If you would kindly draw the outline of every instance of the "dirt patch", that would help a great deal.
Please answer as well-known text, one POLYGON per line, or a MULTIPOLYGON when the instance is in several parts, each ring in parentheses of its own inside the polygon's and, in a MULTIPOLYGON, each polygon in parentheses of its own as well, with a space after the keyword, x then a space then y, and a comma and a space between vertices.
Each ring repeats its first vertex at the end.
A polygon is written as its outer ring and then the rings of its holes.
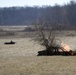
MULTIPOLYGON (((76 69, 75 64, 76 66, 76 59, 75 61, 76 57, 74 56, 37 56, 38 53, 37 52, 44 49, 44 47, 43 47, 36 42, 32 40, 30 39, 32 38, 9 38, 3 39, 4 38, 0 39, 0 75, 75 75, 76 73, 76 69), (4 45, 5 40, 6 41, 11 41, 9 40, 13 40, 18 43, 14 44, 16 45, 4 45)), ((70 46, 72 50, 75 50, 76 49, 75 45, 76 43, 75 39, 76 41, 76 37, 56 37, 59 38, 70 46)))

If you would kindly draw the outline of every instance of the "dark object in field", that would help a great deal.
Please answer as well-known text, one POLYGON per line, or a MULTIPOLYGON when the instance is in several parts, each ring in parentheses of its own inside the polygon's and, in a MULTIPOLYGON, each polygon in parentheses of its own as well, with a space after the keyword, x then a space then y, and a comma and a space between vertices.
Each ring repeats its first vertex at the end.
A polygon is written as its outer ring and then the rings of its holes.
POLYGON ((71 51, 73 50, 67 51, 62 51, 64 50, 60 51, 58 50, 62 48, 56 47, 52 47, 47 50, 38 51, 38 56, 50 56, 57 55, 68 56, 72 56, 76 55, 76 51, 71 51))
POLYGON ((8 42, 3 43, 7 45, 10 44, 15 44, 16 42, 11 41, 9 42, 8 42))

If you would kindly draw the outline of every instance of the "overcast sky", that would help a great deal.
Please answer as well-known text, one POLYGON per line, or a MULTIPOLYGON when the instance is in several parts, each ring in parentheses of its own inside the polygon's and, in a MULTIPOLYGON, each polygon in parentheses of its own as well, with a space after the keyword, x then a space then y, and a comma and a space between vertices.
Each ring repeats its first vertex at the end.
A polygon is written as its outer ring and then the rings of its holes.
MULTIPOLYGON (((52 5, 52 6, 57 3, 58 4, 63 5, 61 4, 65 4, 71 0, 0 0, 0 7, 7 7, 11 6, 9 7, 16 6, 31 6, 38 5, 36 6, 48 5, 52 5)), ((74 1, 75 1, 76 0, 74 0, 74 1)))

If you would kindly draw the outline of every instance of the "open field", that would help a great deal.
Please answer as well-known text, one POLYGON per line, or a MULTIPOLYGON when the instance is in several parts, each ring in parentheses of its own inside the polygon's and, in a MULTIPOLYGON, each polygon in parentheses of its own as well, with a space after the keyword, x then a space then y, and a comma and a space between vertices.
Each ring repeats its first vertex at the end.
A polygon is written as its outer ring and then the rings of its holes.
MULTIPOLYGON (((37 52, 44 49, 44 47, 40 45, 38 45, 40 44, 36 42, 29 37, 28 38, 26 37, 10 37, 12 36, 8 37, 4 37, 4 35, 2 39, 2 35, 0 38, 0 75, 76 75, 76 56, 37 56, 38 53, 37 52), (16 42, 16 44, 12 45, 4 45, 4 42, 7 42, 12 40, 16 42)), ((59 36, 56 38, 60 38, 62 41, 70 46, 72 50, 76 50, 76 36, 59 36)), ((30 34, 32 35, 31 32, 30 34)))

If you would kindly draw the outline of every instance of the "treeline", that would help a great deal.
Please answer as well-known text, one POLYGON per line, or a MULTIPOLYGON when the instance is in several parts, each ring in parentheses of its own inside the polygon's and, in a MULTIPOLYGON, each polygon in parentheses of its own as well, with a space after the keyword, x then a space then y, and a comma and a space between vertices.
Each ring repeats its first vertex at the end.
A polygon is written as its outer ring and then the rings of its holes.
POLYGON ((37 7, 39 6, 30 7, 26 6, 28 7, 10 7, 0 8, 0 25, 27 25, 38 24, 42 24, 46 26, 49 25, 60 25, 65 26, 63 25, 68 26, 68 25, 71 26, 76 26, 76 2, 72 1, 70 1, 70 2, 62 6, 58 5, 52 6, 47 6, 37 7))

